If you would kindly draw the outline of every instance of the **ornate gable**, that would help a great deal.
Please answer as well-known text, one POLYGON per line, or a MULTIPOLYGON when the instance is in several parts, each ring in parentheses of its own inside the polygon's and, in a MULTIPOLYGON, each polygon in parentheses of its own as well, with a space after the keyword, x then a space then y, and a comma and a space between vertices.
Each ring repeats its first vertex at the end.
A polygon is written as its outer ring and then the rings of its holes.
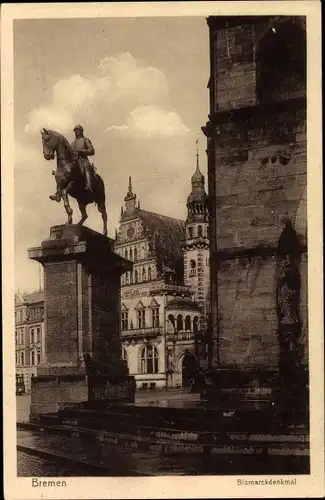
POLYGON ((145 307, 140 299, 139 301, 134 309, 137 310, 145 309, 145 307))
POLYGON ((154 297, 153 297, 148 307, 149 308, 159 308, 159 304, 155 299, 154 297))

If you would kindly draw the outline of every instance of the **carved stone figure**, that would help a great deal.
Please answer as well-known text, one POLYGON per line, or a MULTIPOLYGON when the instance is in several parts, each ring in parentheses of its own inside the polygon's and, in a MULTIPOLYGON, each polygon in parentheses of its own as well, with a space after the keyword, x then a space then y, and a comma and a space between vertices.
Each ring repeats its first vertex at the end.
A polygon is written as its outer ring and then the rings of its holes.
POLYGON ((280 349, 279 369, 281 377, 287 378, 293 376, 295 371, 300 364, 297 347, 299 340, 301 328, 299 314, 300 292, 300 275, 297 265, 297 261, 299 254, 299 243, 297 235, 289 219, 285 223, 285 227, 280 237, 277 251, 278 255, 278 277, 276 298, 277 302, 278 330, 280 349))

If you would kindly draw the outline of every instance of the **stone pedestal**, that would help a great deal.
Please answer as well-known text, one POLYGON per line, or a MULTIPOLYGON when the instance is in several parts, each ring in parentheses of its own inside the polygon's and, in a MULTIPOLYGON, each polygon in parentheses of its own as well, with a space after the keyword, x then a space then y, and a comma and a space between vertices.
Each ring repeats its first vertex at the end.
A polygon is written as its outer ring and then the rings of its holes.
POLYGON ((50 228, 50 238, 42 242, 40 247, 28 249, 29 258, 39 262, 44 266, 45 318, 45 359, 38 371, 38 376, 32 379, 31 416, 56 411, 65 404, 83 402, 96 397, 104 397, 110 400, 110 395, 114 393, 114 401, 120 392, 122 400, 134 400, 133 377, 128 377, 127 368, 121 357, 120 334, 120 276, 126 271, 132 269, 132 264, 112 251, 113 241, 106 237, 85 227, 74 225, 61 225, 50 228), (102 385, 102 390, 97 389, 102 385))

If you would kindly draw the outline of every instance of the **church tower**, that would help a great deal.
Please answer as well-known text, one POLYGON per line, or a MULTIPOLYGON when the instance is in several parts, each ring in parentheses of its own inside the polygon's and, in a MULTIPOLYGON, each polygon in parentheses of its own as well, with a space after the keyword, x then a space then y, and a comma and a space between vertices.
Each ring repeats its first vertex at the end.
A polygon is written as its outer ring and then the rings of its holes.
POLYGON ((187 208, 188 212, 185 227, 186 234, 183 248, 184 252, 184 284, 190 286, 194 296, 194 300, 199 304, 203 315, 207 316, 208 310, 210 279, 209 244, 209 228, 208 219, 207 196, 204 177, 200 170, 199 161, 198 141, 197 139, 196 164, 196 169, 191 179, 192 190, 187 200, 187 208))

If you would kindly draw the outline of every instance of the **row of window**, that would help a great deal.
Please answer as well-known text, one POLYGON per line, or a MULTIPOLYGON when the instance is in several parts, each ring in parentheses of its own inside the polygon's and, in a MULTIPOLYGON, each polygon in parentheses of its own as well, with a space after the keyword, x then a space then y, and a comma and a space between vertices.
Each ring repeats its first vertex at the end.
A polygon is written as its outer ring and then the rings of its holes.
POLYGON ((129 260, 132 261, 137 261, 138 259, 138 253, 137 248, 133 248, 135 249, 133 251, 131 247, 128 252, 128 249, 125 249, 124 253, 124 257, 129 260))
MULTIPOLYGON (((187 229, 188 237, 191 239, 197 237, 202 237, 204 236, 203 232, 203 228, 202 225, 198 225, 197 228, 197 232, 194 231, 194 227, 193 226, 189 226, 187 229)), ((207 237, 209 237, 209 226, 206 226, 207 230, 207 237)))
MULTIPOLYGON (((158 351, 156 347, 150 344, 148 344, 141 349, 140 354, 140 374, 153 374, 158 373, 159 369, 159 355, 158 351)), ((124 347, 122 350, 122 358, 128 363, 128 357, 127 352, 124 347)))
MULTIPOLYGON (((179 332, 184 331, 192 331, 197 332, 199 329, 199 317, 195 316, 192 320, 189 314, 184 319, 182 314, 179 314, 176 319, 171 313, 168 317, 168 319, 174 327, 175 331, 179 332)), ((134 325, 132 319, 129 322, 129 316, 128 311, 124 311, 126 312, 122 312, 122 319, 121 323, 122 331, 125 331, 134 329, 134 325)), ((141 329, 146 328, 147 325, 146 320, 146 309, 142 309, 137 311, 137 323, 136 328, 141 329)), ((151 319, 149 327, 160 327, 159 318, 159 308, 152 308, 151 311, 151 319)))
POLYGON ((202 214, 207 213, 207 209, 205 204, 203 203, 193 203, 195 204, 190 204, 188 208, 190 213, 193 214, 202 214))
POLYGON ((186 331, 190 331, 197 332, 199 329, 199 318, 200 317, 196 316, 193 318, 193 328, 191 318, 188 314, 184 319, 182 314, 179 314, 175 319, 174 315, 170 314, 168 317, 168 319, 174 328, 176 332, 186 331))
POLYGON ((16 366, 27 366, 31 365, 32 366, 36 366, 40 364, 41 362, 41 350, 39 349, 34 349, 30 351, 30 361, 29 365, 25 363, 26 359, 24 351, 18 352, 16 352, 16 366))
POLYGON ((19 310, 15 312, 15 317, 16 323, 20 323, 24 321, 25 319, 34 320, 41 319, 42 317, 43 312, 42 308, 32 308, 34 309, 19 310))
POLYGON ((152 279, 152 271, 150 266, 147 273, 145 268, 141 269, 143 271, 137 270, 126 272, 124 276, 122 276, 122 284, 130 284, 142 282, 147 281, 151 281, 152 279))
MULTIPOLYGON (((30 328, 29 329, 29 339, 30 344, 34 344, 42 342, 41 341, 41 328, 39 327, 32 327, 30 328)), ((24 328, 18 328, 15 333, 15 345, 24 345, 25 343, 25 332, 24 328)))
MULTIPOLYGON (((136 328, 141 329, 146 328, 146 312, 145 308, 137 311, 137 323, 136 328)), ((129 318, 128 311, 124 311, 126 312, 122 312, 122 331, 130 330, 134 329, 132 318, 129 323, 129 318)), ((151 308, 151 320, 149 326, 154 327, 160 327, 159 320, 159 308, 151 308)))

